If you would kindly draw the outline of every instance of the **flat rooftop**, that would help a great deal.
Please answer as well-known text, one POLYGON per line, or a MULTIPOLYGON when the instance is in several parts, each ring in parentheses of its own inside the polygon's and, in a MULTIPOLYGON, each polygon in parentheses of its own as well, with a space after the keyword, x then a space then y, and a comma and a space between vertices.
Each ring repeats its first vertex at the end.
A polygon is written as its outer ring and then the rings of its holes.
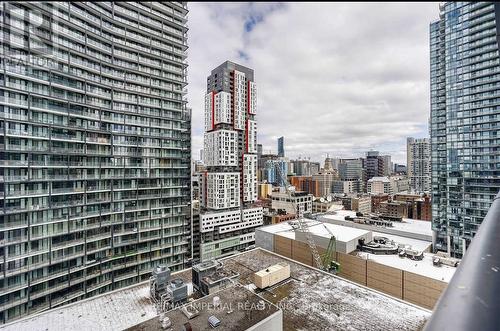
MULTIPOLYGON (((148 320, 157 315, 156 309, 150 298, 150 293, 149 282, 144 282, 129 287, 110 292, 87 299, 79 301, 20 319, 4 325, 0 325, 0 330, 4 331, 46 331, 93 330, 97 331, 122 330, 141 322, 148 320)), ((180 272, 172 273, 173 278, 181 278, 186 281, 191 281, 191 270, 188 269, 180 272)))
POLYGON ((457 269, 456 267, 446 266, 448 265, 434 266, 433 263, 432 258, 434 254, 424 253, 424 258, 421 260, 412 260, 408 258, 402 258, 397 255, 378 255, 365 252, 358 252, 357 255, 366 259, 374 261, 381 264, 427 277, 444 282, 449 283, 457 269))
MULTIPOLYGON (((239 274, 238 284, 188 304, 213 302, 213 295, 220 296, 222 307, 226 303, 233 303, 232 313, 217 313, 209 308, 205 311, 199 309, 200 315, 190 320, 193 330, 208 330, 208 315, 216 315, 223 323, 216 329, 225 330, 245 330, 246 326, 275 313, 273 304, 281 310, 283 318, 283 330, 406 330, 421 330, 430 316, 431 312, 389 296, 262 249, 258 248, 222 259, 223 268, 239 274), (290 264, 291 277, 265 290, 256 289, 252 282, 254 273, 280 262, 290 264), (238 309, 238 302, 261 303, 263 299, 269 310, 264 310, 263 315, 250 304, 250 309, 238 309)), ((149 298, 149 283, 141 284, 112 292, 42 313, 2 326, 0 330, 28 330, 32 331, 75 330, 161 330, 156 310, 149 298)), ((173 323, 173 330, 178 330, 187 319, 180 310, 173 310, 166 313, 173 323)), ((192 270, 188 269, 179 273, 173 274, 175 278, 190 279, 192 270)))
MULTIPOLYGON (((432 259, 433 254, 424 253, 424 259, 420 261, 412 260, 408 258, 400 258, 397 254, 391 255, 378 255, 356 250, 350 254, 359 256, 376 262, 381 264, 403 270, 434 279, 449 283, 457 268, 445 265, 439 266, 433 266, 432 259)), ((397 244, 405 245, 405 247, 422 252, 428 252, 432 245, 431 241, 411 238, 389 233, 379 232, 380 227, 372 227, 374 231, 352 228, 346 224, 345 226, 327 223, 322 226, 320 222, 312 220, 306 220, 306 223, 310 225, 310 232, 321 237, 331 238, 325 226, 337 237, 339 241, 348 241, 357 238, 364 233, 371 232, 373 237, 385 237, 393 241, 397 244)), ((257 230, 291 239, 296 240, 295 232, 292 227, 288 222, 284 222, 276 224, 262 227, 257 230)))
MULTIPOLYGON (((216 316, 222 323, 215 329, 222 331, 245 330, 275 314, 281 315, 281 311, 278 307, 249 290, 238 284, 204 297, 193 302, 187 305, 194 307, 200 314, 190 320, 182 311, 180 306, 164 314, 171 320, 173 330, 182 330, 182 326, 189 321, 193 331, 214 330, 208 323, 209 316, 216 316), (213 303, 213 299, 216 295, 220 298, 220 304, 216 307, 213 303)), ((148 331, 163 330, 158 317, 152 319, 127 329, 127 331, 148 331)))
POLYGON ((375 291, 314 268, 302 264, 262 249, 254 250, 234 256, 224 260, 224 267, 231 268, 240 274, 240 283, 244 285, 253 284, 253 273, 278 263, 283 262, 290 264, 291 278, 260 292, 260 296, 278 306, 283 310, 283 330, 421 330, 430 315, 429 311, 375 291))
POLYGON ((416 239, 390 234, 372 231, 373 237, 384 237, 395 242, 395 243, 405 245, 405 247, 415 250, 424 252, 429 251, 433 243, 429 241, 416 239))
MULTIPOLYGON (((369 231, 361 229, 348 227, 314 220, 308 219, 304 219, 305 224, 308 226, 310 232, 315 235, 329 239, 331 236, 330 231, 335 236, 337 241, 348 242, 353 240, 369 232, 369 231)), ((260 231, 281 235, 290 239, 295 239, 295 230, 287 221, 259 228, 260 231)))
MULTIPOLYGON (((370 227, 379 232, 385 232, 381 229, 386 229, 390 231, 396 231, 405 236, 419 236, 417 237, 432 239, 432 233, 431 222, 413 219, 402 218, 402 222, 392 221, 393 227, 383 227, 363 224, 364 227, 370 227)), ((321 215, 320 219, 326 222, 330 221, 335 221, 336 224, 340 224, 352 227, 357 227, 361 225, 344 219, 347 216, 356 217, 356 212, 348 210, 340 210, 329 214, 321 215)))

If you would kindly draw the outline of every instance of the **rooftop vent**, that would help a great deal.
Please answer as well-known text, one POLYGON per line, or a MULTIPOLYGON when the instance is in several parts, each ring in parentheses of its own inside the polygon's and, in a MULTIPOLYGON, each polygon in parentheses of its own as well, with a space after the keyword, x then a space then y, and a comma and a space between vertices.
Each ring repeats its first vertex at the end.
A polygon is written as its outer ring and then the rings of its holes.
POLYGON ((214 296, 213 301, 214 308, 215 307, 219 307, 220 303, 220 297, 218 296, 214 296))
POLYGON ((167 329, 171 327, 172 325, 172 324, 169 317, 165 317, 162 322, 162 327, 163 329, 167 329))
POLYGON ((208 322, 211 327, 214 328, 218 327, 221 323, 221 322, 218 318, 213 315, 208 318, 208 322))
POLYGON ((181 308, 181 310, 188 319, 191 319, 199 315, 199 311, 192 305, 186 305, 181 308))

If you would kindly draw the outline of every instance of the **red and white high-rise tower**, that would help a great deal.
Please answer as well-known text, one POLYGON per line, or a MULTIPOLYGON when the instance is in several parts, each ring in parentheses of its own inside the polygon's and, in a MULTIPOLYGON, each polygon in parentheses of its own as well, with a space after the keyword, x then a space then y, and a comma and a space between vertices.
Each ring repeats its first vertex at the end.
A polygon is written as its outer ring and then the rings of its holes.
POLYGON ((201 237, 200 254, 202 260, 228 255, 246 248, 254 243, 254 229, 263 224, 262 208, 254 205, 257 199, 257 151, 256 90, 253 70, 229 61, 226 61, 212 71, 207 80, 207 92, 205 98, 204 162, 207 170, 201 176, 201 205, 203 209, 200 214, 200 227, 201 237))

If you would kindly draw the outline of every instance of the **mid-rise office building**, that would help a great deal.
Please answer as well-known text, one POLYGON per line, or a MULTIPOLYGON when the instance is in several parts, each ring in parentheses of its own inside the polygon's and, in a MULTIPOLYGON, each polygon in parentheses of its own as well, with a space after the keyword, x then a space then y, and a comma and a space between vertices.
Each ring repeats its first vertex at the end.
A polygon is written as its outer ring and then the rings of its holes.
POLYGON ((254 243, 254 229, 263 224, 263 209, 255 204, 258 198, 257 185, 257 156, 256 87, 253 70, 227 60, 212 71, 207 80, 207 92, 205 98, 205 133, 204 142, 206 171, 201 175, 201 195, 200 230, 201 234, 200 253, 201 261, 235 253, 246 248, 254 243))
POLYGON ((334 180, 332 184, 332 193, 339 194, 346 194, 359 193, 363 192, 362 188, 364 187, 364 183, 359 179, 347 179, 343 180, 341 179, 337 179, 339 180, 334 180))
POLYGON ((258 169, 260 170, 264 170, 266 166, 267 161, 272 160, 277 160, 280 158, 275 154, 260 154, 260 156, 258 156, 258 169))
POLYGON ((390 155, 383 155, 379 157, 381 157, 383 161, 383 176, 390 176, 392 173, 392 169, 393 169, 390 155))
POLYGON ((394 173, 397 174, 405 174, 407 173, 407 169, 406 165, 399 164, 395 163, 397 164, 394 164, 394 173))
POLYGON ((149 279, 151 269, 159 264, 167 265, 172 271, 184 268, 188 258, 190 227, 190 113, 186 107, 187 7, 185 2, 2 2, 2 34, 0 88, 0 202, 0 322, 7 322, 27 314, 35 313, 149 279))
POLYGON ((302 217, 306 214, 312 213, 312 204, 314 199, 313 195, 306 192, 297 191, 291 192, 291 194, 286 193, 282 190, 281 192, 272 192, 270 196, 272 203, 272 209, 277 211, 282 210, 289 214, 294 214, 299 216, 297 217, 302 217))
POLYGON ((365 188, 365 182, 366 172, 363 166, 363 159, 357 158, 353 159, 340 159, 338 167, 339 180, 334 183, 333 193, 345 193, 364 192, 365 188))
POLYGON ((316 196, 317 194, 317 184, 312 178, 312 176, 291 176, 290 178, 290 182, 292 186, 294 186, 297 191, 302 191, 307 192, 316 196))
POLYGON ((342 180, 359 179, 363 179, 364 176, 363 161, 362 159, 341 159, 338 167, 339 175, 342 180))
POLYGON ((371 212, 372 206, 372 201, 370 196, 356 195, 352 195, 350 196, 342 197, 341 200, 345 210, 350 210, 362 213, 363 215, 367 215, 371 212))
POLYGON ((427 194, 419 195, 421 194, 396 194, 392 197, 394 201, 403 201, 407 203, 408 209, 408 216, 406 217, 413 219, 431 221, 431 203, 430 196, 427 194))
POLYGON ((407 140, 407 172, 411 190, 418 193, 423 192, 429 192, 431 188, 431 176, 430 153, 430 142, 428 138, 417 139, 410 137, 407 140))
POLYGON ((403 176, 392 176, 390 177, 374 177, 367 182, 367 193, 372 194, 378 194, 383 193, 391 195, 402 192, 407 192, 409 188, 408 179, 403 176))
POLYGON ((440 19, 430 24, 431 115, 430 126, 431 141, 432 199, 433 229, 436 233, 436 248, 447 251, 456 256, 461 256, 476 233, 492 202, 500 187, 500 159, 499 148, 500 108, 498 101, 500 97, 500 68, 498 31, 500 27, 500 4, 495 2, 448 2, 440 4, 440 19))
POLYGON ((296 160, 291 160, 290 162, 293 166, 293 174, 297 176, 310 176, 318 172, 320 167, 316 165, 318 164, 310 161, 311 160, 305 159, 300 159, 296 160))
POLYGON ((267 182, 280 187, 285 187, 285 180, 282 176, 286 177, 288 173, 288 163, 285 159, 281 158, 277 160, 270 160, 266 161, 265 170, 263 178, 265 180, 267 180, 267 182))
POLYGON ((366 157, 364 160, 364 166, 366 173, 366 180, 369 180, 374 177, 380 177, 384 176, 384 159, 380 156, 378 151, 370 151, 366 153, 366 157))

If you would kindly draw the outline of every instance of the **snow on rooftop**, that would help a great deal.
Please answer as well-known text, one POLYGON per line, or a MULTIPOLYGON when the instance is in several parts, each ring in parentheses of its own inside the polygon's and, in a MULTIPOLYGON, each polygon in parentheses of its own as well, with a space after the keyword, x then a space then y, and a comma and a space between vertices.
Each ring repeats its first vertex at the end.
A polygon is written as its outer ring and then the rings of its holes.
POLYGON ((367 181, 372 182, 380 182, 378 181, 386 182, 390 182, 389 178, 387 177, 373 177, 367 181))
POLYGON ((85 300, 80 301, 38 314, 1 326, 0 330, 5 331, 46 331, 91 330, 95 331, 122 330, 138 323, 152 318, 157 315, 155 307, 150 301, 149 294, 149 283, 142 283, 130 287, 114 291, 85 300))
POLYGON ((364 252, 357 254, 366 259, 368 259, 384 265, 410 272, 444 282, 449 283, 457 268, 449 266, 443 265, 439 267, 433 265, 433 261, 432 260, 433 254, 428 253, 424 253, 424 259, 419 261, 412 260, 408 258, 402 258, 397 255, 377 255, 364 252))
MULTIPOLYGON (((420 220, 403 218, 402 222, 395 221, 391 223, 393 223, 393 227, 389 229, 394 229, 403 232, 411 233, 428 236, 432 237, 432 233, 431 222, 420 220)), ((356 212, 348 210, 340 210, 333 213, 320 216, 323 219, 329 219, 337 221, 342 221, 346 223, 346 225, 353 224, 353 222, 345 220, 345 216, 356 217, 356 212)))
POLYGON ((225 265, 239 268, 240 280, 243 284, 252 282, 252 274, 257 271, 279 262, 285 262, 290 265, 291 275, 290 280, 272 287, 260 293, 262 297, 275 304, 283 310, 283 330, 421 330, 426 321, 430 316, 430 311, 407 303, 336 276, 302 264, 262 249, 256 249, 227 259, 225 265))
POLYGON ((422 240, 399 236, 391 234, 384 233, 378 232, 373 232, 373 236, 384 237, 388 238, 388 239, 393 241, 398 244, 402 244, 409 248, 419 251, 427 251, 430 247, 433 244, 429 241, 422 240))
MULTIPOLYGON (((335 236, 337 241, 348 242, 357 238, 365 234, 370 231, 360 229, 343 226, 308 219, 304 219, 304 221, 307 225, 311 233, 315 235, 327 238, 331 238, 332 233, 335 236)), ((258 230, 279 235, 291 239, 295 239, 295 232, 292 226, 287 221, 263 227, 258 230)))
POLYGON ((309 229, 311 233, 320 236, 327 238, 331 238, 332 233, 334 235, 337 241, 346 242, 356 239, 370 231, 359 229, 343 226, 328 223, 320 222, 316 222, 310 226, 309 229))
MULTIPOLYGON (((291 266, 291 279, 256 294, 277 305, 283 312, 283 329, 308 330, 312 329, 327 330, 420 330, 430 316, 429 311, 321 271, 259 248, 223 259, 224 267, 239 273, 239 283, 244 286, 252 284, 254 273, 279 262, 285 262, 291 266)), ((121 330, 136 326, 157 316, 156 310, 149 298, 149 283, 142 283, 137 285, 115 291, 38 314, 0 327, 0 330, 30 331, 79 330, 121 330)), ((180 278, 189 278, 191 274, 189 269, 178 273, 180 278)), ((159 330, 160 326, 156 327, 149 330, 159 330)))

